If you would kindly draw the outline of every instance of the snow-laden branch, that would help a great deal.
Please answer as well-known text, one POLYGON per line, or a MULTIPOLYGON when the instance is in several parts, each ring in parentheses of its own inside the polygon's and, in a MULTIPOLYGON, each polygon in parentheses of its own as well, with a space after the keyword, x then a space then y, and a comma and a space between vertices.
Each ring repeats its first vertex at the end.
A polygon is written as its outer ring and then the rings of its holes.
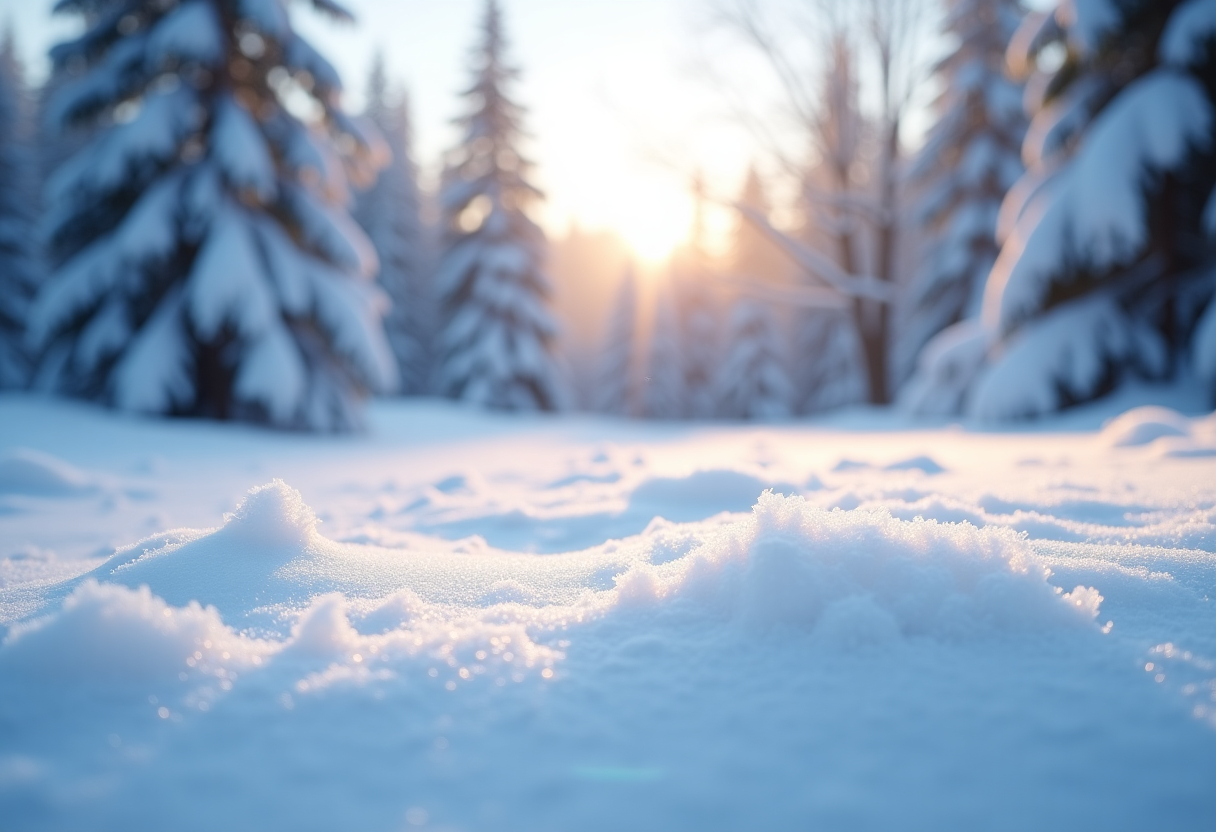
POLYGON ((866 299, 887 303, 893 302, 895 298, 894 286, 871 275, 854 275, 847 272, 826 256, 811 247, 774 227, 763 213, 749 206, 736 202, 731 205, 768 236, 812 276, 820 280, 845 297, 866 299))

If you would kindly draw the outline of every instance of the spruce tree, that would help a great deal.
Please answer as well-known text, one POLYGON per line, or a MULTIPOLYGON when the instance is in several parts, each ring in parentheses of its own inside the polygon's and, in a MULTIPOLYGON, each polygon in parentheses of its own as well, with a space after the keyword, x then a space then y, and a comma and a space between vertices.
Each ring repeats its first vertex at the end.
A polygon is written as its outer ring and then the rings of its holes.
POLYGON ((647 367, 642 396, 643 415, 658 419, 679 419, 687 414, 684 365, 681 353, 682 340, 672 292, 670 286, 662 286, 656 297, 647 360, 647 367))
POLYGON ((22 388, 28 383, 31 363, 25 344, 25 326, 38 278, 37 254, 33 235, 37 202, 35 156, 33 150, 33 102, 26 87, 23 67, 17 54, 12 29, 6 29, 0 48, 0 389, 22 388))
POLYGON ((1023 153, 1030 169, 1002 205, 1002 229, 1007 236, 986 288, 984 319, 996 343, 970 397, 970 412, 982 418, 1032 417, 1100 396, 1131 374, 1158 379, 1178 370, 1189 348, 1205 331, 1200 315, 1216 290, 1216 250, 1205 222, 1216 180, 1216 12, 1212 0, 1097 0, 1087 3, 1061 3, 1055 14, 1033 14, 1015 36, 1009 55, 1014 69, 1030 75, 1028 104, 1033 114, 1023 153), (1044 63, 1049 45, 1062 60, 1044 63))
POLYGON ((907 377, 911 361, 934 335, 951 325, 980 315, 985 282, 999 251, 996 239, 997 217, 1002 199, 1024 171, 1020 151, 1026 128, 1021 85, 1013 81, 1006 72, 1005 51, 1024 14, 1018 0, 949 0, 943 33, 958 45, 937 64, 935 72, 943 90, 933 105, 937 119, 909 172, 909 183, 919 192, 912 221, 919 230, 925 255, 915 274, 909 290, 909 306, 901 320, 898 376, 907 377))
POLYGON ((465 136, 448 161, 441 186, 440 205, 443 216, 443 252, 435 281, 445 323, 438 339, 438 385, 440 394, 492 408, 512 410, 556 410, 564 402, 552 349, 558 327, 549 308, 552 284, 542 267, 546 244, 543 233, 525 211, 543 196, 527 179, 534 165, 521 154, 524 110, 510 98, 510 88, 520 73, 507 63, 501 12, 495 0, 487 0, 479 45, 475 54, 474 81, 464 95, 470 110, 457 121, 465 136))
MULTIPOLYGON (((789 330, 788 321, 767 301, 745 296, 735 300, 729 313, 722 366, 716 373, 716 413, 729 418, 779 418, 790 415, 794 395, 785 360, 788 345, 783 335, 789 330)), ((739 292, 760 291, 788 286, 790 273, 789 260, 754 223, 740 216, 733 239, 731 272, 739 292)), ((738 203, 766 218, 771 210, 759 172, 753 167, 748 171, 738 203)))
POLYGON ((787 417, 791 411, 792 388, 785 368, 773 315, 767 304, 759 300, 745 299, 736 303, 732 311, 728 339, 729 347, 722 367, 718 374, 719 394, 718 413, 729 418, 754 419, 772 419, 787 417))
POLYGON ((614 307, 608 322, 604 343, 601 352, 601 362, 596 389, 593 394, 596 409, 601 412, 623 415, 635 415, 639 407, 635 361, 637 329, 637 281, 631 266, 622 279, 614 307))
POLYGON ((705 203, 703 183, 698 175, 694 183, 694 216, 690 242, 674 259, 672 267, 672 287, 677 306, 683 377, 684 412, 689 418, 702 419, 716 415, 718 394, 717 373, 721 359, 722 335, 720 328, 721 314, 712 284, 714 277, 705 245, 705 203))
POLYGON ((856 328, 850 315, 834 309, 809 309, 800 312, 795 328, 793 374, 796 386, 796 410, 799 414, 810 415, 864 402, 867 395, 867 378, 859 369, 862 364, 862 348, 856 328))
MULTIPOLYGON (((85 32, 51 51, 55 70, 64 76, 45 116, 57 130, 79 125, 95 135, 50 178, 45 233, 55 270, 37 297, 30 319, 30 343, 42 351, 39 381, 45 387, 135 411, 246 420, 285 427, 336 430, 359 424, 359 403, 369 392, 391 388, 397 372, 379 321, 386 300, 371 280, 378 266, 372 246, 346 213, 349 177, 370 179, 383 145, 340 109, 341 82, 332 66, 292 29, 285 0, 104 0, 60 0, 55 11, 83 17, 85 32)), ((313 7, 336 17, 349 17, 333 0, 313 0, 313 7)))
POLYGON ((422 217, 417 167, 412 154, 413 137, 407 96, 402 92, 390 91, 382 55, 376 55, 369 78, 365 114, 386 139, 392 158, 373 186, 358 195, 355 217, 374 245, 380 264, 378 283, 393 304, 384 321, 384 327, 401 375, 398 392, 409 396, 426 393, 430 368, 428 349, 431 342, 434 313, 429 281, 428 240, 422 217))

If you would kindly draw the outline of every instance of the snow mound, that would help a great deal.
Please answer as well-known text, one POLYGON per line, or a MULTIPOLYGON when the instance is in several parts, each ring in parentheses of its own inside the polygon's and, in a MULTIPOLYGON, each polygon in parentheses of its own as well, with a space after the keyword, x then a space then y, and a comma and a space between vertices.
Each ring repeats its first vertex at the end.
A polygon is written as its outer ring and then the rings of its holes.
POLYGON ((944 473, 947 469, 942 466, 929 456, 921 455, 889 464, 884 469, 888 471, 899 471, 918 470, 928 475, 944 473))
POLYGON ((61 459, 35 450, 20 448, 10 452, 0 459, 0 494, 16 494, 43 497, 71 497, 96 493, 100 488, 100 483, 93 478, 61 459))
POLYGON ((272 546, 308 545, 316 535, 317 519, 312 509, 305 504, 300 493, 280 479, 275 479, 271 483, 251 489, 233 513, 226 515, 223 533, 226 537, 246 544, 272 546))
POLYGON ((748 625, 782 625, 812 631, 824 644, 850 646, 892 641, 900 636, 923 636, 953 640, 1002 631, 1020 631, 1094 620, 1102 597, 1092 588, 1078 587, 1068 594, 1048 584, 1049 570, 1041 565, 1023 538, 1008 530, 916 520, 900 522, 885 511, 826 511, 799 498, 764 493, 747 521, 732 525, 681 560, 658 566, 639 564, 617 580, 622 603, 655 602, 675 596, 693 599, 748 625))
POLYGON ((209 663, 231 667, 258 663, 267 650, 265 644, 238 636, 223 623, 216 609, 192 602, 178 609, 170 606, 144 586, 134 589, 89 579, 68 596, 57 614, 14 626, 0 648, 0 668, 41 678, 122 681, 151 680, 176 677, 180 671, 209 663))
POLYGON ((1104 425, 1101 434, 1102 439, 1111 447, 1128 447, 1145 445, 1163 437, 1186 437, 1191 435, 1191 426, 1188 419, 1172 409, 1158 406, 1136 407, 1116 417, 1104 425))
POLYGON ((753 476, 734 470, 702 470, 680 478, 651 478, 637 486, 631 496, 629 505, 630 511, 651 512, 674 522, 685 522, 702 519, 721 512, 744 512, 750 509, 760 493, 769 488, 786 493, 794 493, 798 488, 789 484, 766 483, 753 476))

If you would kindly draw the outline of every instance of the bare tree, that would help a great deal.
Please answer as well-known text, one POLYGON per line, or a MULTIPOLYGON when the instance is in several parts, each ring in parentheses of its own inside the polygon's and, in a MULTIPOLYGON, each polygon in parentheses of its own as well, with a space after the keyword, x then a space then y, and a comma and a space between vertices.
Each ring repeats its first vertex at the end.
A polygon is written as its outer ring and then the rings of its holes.
POLYGON ((761 10, 760 0, 720 0, 714 19, 758 54, 775 79, 781 96, 779 111, 760 113, 732 98, 733 111, 763 140, 784 174, 797 179, 811 232, 797 235, 778 229, 759 213, 735 206, 787 249, 809 277, 847 298, 863 353, 870 402, 883 405, 892 399, 887 370, 899 216, 897 209, 902 148, 900 135, 909 104, 928 67, 916 40, 925 28, 928 0, 790 0, 778 21, 761 10), (874 107, 863 115, 860 91, 862 78, 872 79, 874 107), (781 139, 781 124, 792 124, 800 136, 794 151, 781 139))

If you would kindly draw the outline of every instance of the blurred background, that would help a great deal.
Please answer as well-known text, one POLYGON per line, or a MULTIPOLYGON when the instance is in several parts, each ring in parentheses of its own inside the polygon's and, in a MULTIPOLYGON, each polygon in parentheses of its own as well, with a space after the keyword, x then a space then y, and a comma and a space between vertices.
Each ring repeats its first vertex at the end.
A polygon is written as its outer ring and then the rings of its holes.
POLYGON ((1008 421, 1047 415, 1136 383, 1158 383, 1209 407, 1216 389, 1215 3, 973 0, 675 0, 446 2, 223 0, 67 0, 7 6, 0 144, 1 384, 97 400, 122 409, 326 430, 358 427, 360 403, 372 395, 444 396, 503 410, 589 410, 646 418, 787 419, 866 403, 921 417, 1008 421))

